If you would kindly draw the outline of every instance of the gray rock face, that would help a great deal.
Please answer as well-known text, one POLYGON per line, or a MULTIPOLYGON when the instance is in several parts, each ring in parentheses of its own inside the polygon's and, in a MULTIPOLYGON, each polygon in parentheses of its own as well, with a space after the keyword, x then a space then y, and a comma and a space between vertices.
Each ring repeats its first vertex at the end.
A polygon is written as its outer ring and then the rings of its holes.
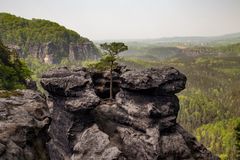
POLYGON ((150 69, 143 71, 131 71, 124 73, 121 77, 122 80, 121 87, 127 90, 138 91, 149 91, 154 94, 159 95, 157 94, 173 93, 177 93, 184 89, 185 87, 186 80, 186 76, 181 73, 177 70, 171 67, 169 68, 164 67, 166 68, 158 69, 150 69))
POLYGON ((41 83, 44 89, 48 91, 51 97, 51 115, 52 119, 51 124, 49 128, 49 135, 51 139, 47 144, 47 146, 49 151, 50 159, 54 159, 58 160, 65 159, 88 159, 97 154, 94 150, 92 152, 88 152, 83 149, 89 141, 89 144, 95 142, 95 140, 102 140, 97 137, 90 137, 89 132, 92 131, 96 132, 98 135, 106 138, 107 135, 100 131, 96 126, 91 129, 90 127, 94 124, 94 119, 95 117, 91 115, 91 111, 100 103, 100 98, 95 94, 90 73, 83 68, 71 70, 67 68, 59 68, 59 69, 50 71, 42 75, 41 83), (95 139, 93 141, 85 138, 87 137, 95 139), (88 127, 90 131, 85 131, 88 127), (86 142, 82 142, 82 140, 86 140, 86 142), (86 156, 85 153, 89 153, 86 156))
MULTIPOLYGON (((91 75, 94 87, 94 89, 97 95, 101 98, 109 98, 110 96, 110 73, 107 71, 102 72, 96 71, 91 71, 91 75)), ((113 71, 112 77, 113 81, 113 94, 114 98, 115 96, 120 90, 120 85, 121 81, 120 79, 120 75, 130 70, 125 67, 127 66, 118 65, 113 71)))
POLYGON ((162 160, 218 160, 219 158, 213 155, 202 145, 197 142, 195 138, 184 130, 176 121, 179 109, 179 100, 174 94, 181 91, 185 88, 186 78, 183 74, 173 68, 151 69, 143 71, 131 71, 117 72, 114 79, 116 94, 115 99, 111 101, 104 99, 105 92, 97 89, 107 87, 108 78, 107 73, 88 72, 86 69, 68 70, 66 67, 44 73, 41 83, 43 87, 50 93, 50 97, 52 111, 51 112, 52 121, 49 130, 49 135, 51 138, 47 145, 49 151, 50 159, 95 160, 112 160, 116 159, 123 160, 162 160))
MULTIPOLYGON (((109 72, 100 72, 96 71, 98 72, 92 72, 92 79, 94 86, 95 91, 97 95, 101 98, 108 98, 110 95, 110 76, 109 72)), ((115 96, 120 90, 120 80, 119 78, 120 74, 116 72, 113 72, 113 95, 115 96)))
POLYGON ((74 153, 71 158, 71 159, 78 160, 86 159, 91 160, 96 160, 94 159, 103 160, 112 160, 118 158, 121 153, 121 151, 115 146, 110 144, 109 136, 100 130, 97 125, 93 125, 93 126, 87 129, 81 134, 79 135, 77 139, 78 143, 77 142, 73 149, 74 153))
POLYGON ((89 73, 84 70, 86 69, 82 69, 70 71, 68 68, 63 68, 60 68, 56 71, 50 71, 42 75, 41 85, 42 85, 45 90, 54 95, 63 96, 77 96, 82 93, 83 88, 90 88, 90 86, 92 83, 92 81, 89 73))
POLYGON ((71 43, 67 45, 57 45, 51 42, 48 43, 30 44, 29 43, 28 50, 24 52, 21 48, 22 47, 12 44, 8 44, 7 46, 11 49, 16 50, 16 51, 20 57, 25 57, 30 54, 32 56, 41 60, 42 62, 50 64, 62 62, 61 61, 62 58, 67 58, 71 61, 83 60, 90 59, 95 59, 99 57, 99 54, 97 49, 91 41, 87 41, 83 43, 71 43))
POLYGON ((104 73, 90 72, 83 68, 78 68, 71 70, 67 68, 60 68, 50 71, 42 75, 41 83, 44 89, 49 93, 46 100, 37 92, 28 90, 20 91, 13 96, 6 98, 0 98, 0 160, 7 160, 84 160, 194 160, 220 160, 215 156, 202 145, 197 142, 195 137, 186 132, 176 121, 179 109, 179 100, 175 94, 185 88, 186 77, 174 68, 152 69, 139 72, 135 71, 116 71, 115 81, 116 85, 114 85, 116 91, 114 100, 104 99, 103 92, 97 92, 98 86, 109 87, 106 83, 101 84, 95 82, 102 81, 107 82, 109 77, 104 73))
POLYGON ((38 93, 34 91, 28 90, 23 90, 21 91, 15 91, 13 95, 6 98, 0 98, 0 159, 3 160, 44 160, 48 159, 48 155, 44 145, 47 140, 46 129, 50 122, 50 117, 45 99, 38 93))
POLYGON ((68 56, 70 61, 82 60, 91 59, 89 58, 93 59, 97 59, 99 56, 98 51, 92 42, 84 42, 86 43, 78 44, 71 43, 69 46, 68 56))

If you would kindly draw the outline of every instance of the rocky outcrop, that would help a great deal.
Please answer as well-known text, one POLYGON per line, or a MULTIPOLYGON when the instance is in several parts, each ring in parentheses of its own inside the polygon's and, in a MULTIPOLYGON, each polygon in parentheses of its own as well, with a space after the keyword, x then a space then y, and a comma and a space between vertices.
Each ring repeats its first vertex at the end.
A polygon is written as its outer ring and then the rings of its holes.
POLYGON ((210 152, 201 144, 197 142, 196 138, 184 130, 176 121, 179 109, 179 101, 175 93, 179 92, 185 88, 186 77, 176 69, 172 68, 151 69, 140 71, 131 71, 120 67, 114 70, 114 100, 106 99, 106 94, 109 89, 109 74, 95 71, 89 71, 83 68, 68 69, 64 67, 48 71, 48 72, 42 75, 41 84, 48 93, 47 99, 36 91, 30 90, 19 90, 12 92, 0 92, 0 126, 0 159, 5 160, 116 160, 198 160, 218 160, 219 158, 215 156, 210 152), (99 90, 100 87, 108 89, 99 90))
POLYGON ((49 159, 48 153, 45 146, 46 141, 48 141, 48 136, 46 130, 50 122, 50 117, 47 105, 44 97, 37 92, 29 90, 24 90, 20 91, 15 91, 11 93, 1 91, 0 96, 6 98, 0 98, 0 160, 45 160, 49 159))
POLYGON ((185 75, 181 74, 180 72, 173 68, 164 68, 160 69, 151 69, 143 71, 131 71, 124 73, 121 77, 122 80, 121 87, 122 88, 126 90, 133 91, 142 91, 144 92, 149 91, 149 94, 157 95, 178 93, 179 92, 185 88, 186 79, 185 75))
POLYGON ((99 55, 98 51, 94 44, 90 41, 85 41, 87 42, 79 43, 72 43, 63 45, 59 45, 51 42, 47 43, 28 44, 28 48, 24 49, 17 45, 11 44, 7 44, 7 46, 11 49, 16 51, 20 57, 25 57, 29 55, 33 56, 32 57, 40 59, 43 62, 49 64, 57 63, 61 62, 62 59, 65 58, 69 59, 70 61, 74 61, 92 59, 96 59, 100 56, 99 55))
POLYGON ((50 159, 59 160, 69 159, 76 160, 111 160, 115 159, 124 160, 157 160, 214 160, 219 158, 210 153, 205 147, 197 142, 195 137, 186 132, 176 121, 179 109, 179 101, 175 93, 179 92, 185 88, 186 78, 183 74, 173 68, 151 69, 143 71, 116 71, 115 82, 115 100, 104 99, 106 92, 99 90, 100 86, 105 87, 109 87, 108 83, 109 77, 104 73, 90 72, 83 68, 71 70, 67 68, 59 68, 43 74, 41 82, 42 86, 49 94, 47 101, 51 114, 52 119, 48 132, 51 139, 47 142, 47 146, 50 159))
MULTIPOLYGON (((60 160, 63 159, 69 159, 75 156, 79 157, 81 155, 73 155, 74 150, 80 149, 81 145, 87 145, 81 140, 83 135, 89 137, 88 132, 83 130, 88 128, 94 124, 94 118, 91 114, 90 111, 94 109, 100 102, 100 98, 96 95, 92 87, 92 81, 89 73, 84 69, 80 69, 70 70, 67 68, 59 68, 61 69, 50 71, 43 75, 41 82, 42 86, 50 93, 52 98, 49 100, 50 108, 52 108, 51 113, 52 120, 49 129, 49 135, 51 139, 47 144, 51 160, 52 159, 60 160)), ((90 131, 94 130, 97 134, 105 136, 97 127, 93 127, 90 131)), ((95 144, 95 141, 91 142, 95 144)), ((104 138, 103 141, 105 143, 104 138)))
POLYGON ((21 58, 25 58, 29 56, 36 58, 42 62, 50 64, 54 63, 60 63, 63 59, 65 63, 67 59, 71 61, 76 61, 90 59, 95 59, 99 57, 99 53, 95 45, 88 39, 80 35, 76 32, 68 29, 58 23, 47 20, 32 18, 34 19, 27 19, 20 17, 7 13, 0 13, 0 38, 3 43, 11 49, 15 50, 21 58))
MULTIPOLYGON (((110 97, 110 73, 107 71, 97 71, 95 70, 90 72, 94 87, 95 93, 101 98, 106 98, 110 97)), ((120 82, 121 84, 120 75, 123 73, 127 71, 129 71, 130 70, 125 67, 127 66, 122 66, 118 65, 113 71, 112 75, 113 83, 113 93, 114 97, 120 90, 120 82)))
POLYGON ((78 44, 70 43, 69 48, 68 56, 70 61, 82 60, 91 59, 89 58, 93 59, 97 59, 99 56, 98 51, 92 42, 84 42, 86 43, 78 44))

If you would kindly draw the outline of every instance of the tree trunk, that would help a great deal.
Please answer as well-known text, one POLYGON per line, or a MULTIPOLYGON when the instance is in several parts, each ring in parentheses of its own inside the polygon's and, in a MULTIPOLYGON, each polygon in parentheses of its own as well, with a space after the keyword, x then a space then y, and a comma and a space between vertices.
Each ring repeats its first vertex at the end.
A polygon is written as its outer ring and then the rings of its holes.
POLYGON ((112 75, 113 69, 113 62, 111 62, 110 73, 110 99, 113 99, 113 79, 112 75))

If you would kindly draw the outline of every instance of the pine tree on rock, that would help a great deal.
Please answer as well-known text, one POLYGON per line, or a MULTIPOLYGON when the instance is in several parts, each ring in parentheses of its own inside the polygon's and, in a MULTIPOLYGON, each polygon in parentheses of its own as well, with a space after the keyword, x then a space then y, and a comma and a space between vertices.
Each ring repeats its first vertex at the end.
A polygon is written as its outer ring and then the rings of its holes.
POLYGON ((116 61, 118 58, 118 54, 121 52, 128 50, 128 46, 121 42, 113 42, 109 44, 107 43, 100 44, 101 49, 104 51, 104 54, 100 61, 100 64, 104 66, 105 68, 110 69, 110 99, 113 99, 113 72, 114 68, 116 65, 116 61))

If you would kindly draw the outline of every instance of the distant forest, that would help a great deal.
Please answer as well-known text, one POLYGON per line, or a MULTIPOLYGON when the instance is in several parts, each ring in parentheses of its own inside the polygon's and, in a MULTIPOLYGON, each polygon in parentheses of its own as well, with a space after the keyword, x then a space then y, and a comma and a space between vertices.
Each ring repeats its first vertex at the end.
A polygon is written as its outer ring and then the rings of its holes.
MULTIPOLYGON (((155 42, 125 43, 129 46, 129 51, 121 54, 121 58, 117 62, 123 64, 131 68, 140 69, 153 67, 172 66, 184 73, 188 79, 186 89, 182 92, 178 94, 180 101, 180 111, 178 117, 178 121, 181 125, 198 138, 198 140, 214 153, 218 155, 224 160, 235 160, 239 152, 240 146, 240 138, 236 138, 240 130, 237 126, 240 126, 240 101, 239 97, 240 93, 240 46, 239 37, 233 36, 225 36, 223 40, 219 38, 204 45, 198 42, 187 46, 185 42, 174 43, 176 42, 161 43, 155 42)), ((74 31, 68 30, 64 27, 49 21, 36 19, 28 20, 4 13, 0 13, 0 36, 4 44, 14 43, 25 49, 35 43, 46 43, 50 41, 59 44, 68 44, 72 42, 82 43, 89 40, 80 36, 74 31)), ((38 82, 41 74, 52 67, 67 66, 85 66, 89 61, 85 62, 81 61, 71 62, 64 59, 58 64, 51 65, 49 64, 44 64, 38 59, 29 56, 23 59, 19 59, 15 52, 10 50, 0 42, 0 89, 6 89, 11 90, 19 88, 25 88, 24 80, 31 78, 38 82)), ((40 91, 42 90, 39 84, 38 86, 40 91)))
POLYGON ((52 42, 59 44, 68 44, 71 42, 80 42, 78 43, 84 42, 89 40, 83 37, 82 37, 77 33, 71 30, 69 30, 64 27, 59 25, 59 24, 46 20, 38 19, 34 19, 30 20, 18 17, 15 16, 7 13, 0 13, 0 37, 3 41, 4 43, 9 44, 7 43, 13 44, 11 43, 17 44, 21 46, 26 46, 26 44, 33 43, 42 43, 51 41, 52 42))
POLYGON ((21 88, 19 89, 25 88, 26 80, 31 78, 31 72, 27 65, 23 61, 19 59, 17 54, 13 50, 13 52, 9 50, 6 46, 3 45, 1 41, 0 42, 0 90, 3 89, 10 90, 17 89, 21 88))

